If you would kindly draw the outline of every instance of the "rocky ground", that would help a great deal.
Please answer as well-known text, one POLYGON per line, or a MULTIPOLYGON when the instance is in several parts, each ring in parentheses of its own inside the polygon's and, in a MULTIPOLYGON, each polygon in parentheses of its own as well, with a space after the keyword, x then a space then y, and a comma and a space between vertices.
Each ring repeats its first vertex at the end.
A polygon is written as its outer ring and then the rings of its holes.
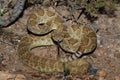
MULTIPOLYGON (((90 23, 85 17, 83 14, 77 21, 84 24, 82 25, 85 25, 90 27, 94 27, 98 29, 97 36, 98 34, 98 44, 96 50, 91 54, 87 56, 83 57, 84 58, 94 66, 98 71, 96 74, 88 74, 90 73, 80 76, 78 73, 77 75, 71 74, 67 76, 67 80, 120 80, 120 6, 118 6, 116 11, 115 12, 115 16, 111 17, 108 16, 103 14, 99 14, 98 19, 93 22, 95 23, 90 23)), ((24 12, 20 19, 19 19, 13 24, 8 27, 9 28, 0 29, 0 80, 61 80, 62 78, 62 73, 44 73, 34 70, 29 67, 24 65, 18 60, 17 53, 17 48, 21 38, 26 34, 27 34, 26 25, 28 18, 33 11, 33 9, 38 8, 38 4, 37 6, 32 6, 27 8, 24 12)), ((68 16, 69 12, 68 12, 66 7, 65 6, 61 6, 59 7, 54 7, 55 11, 59 13, 61 17, 64 16, 68 16)), ((71 18, 72 19, 65 22, 68 23, 69 23, 75 19, 71 18)), ((74 15, 76 17, 79 15, 76 11, 74 15)), ((38 49, 35 49, 36 53, 40 53, 38 49)), ((5 17, 9 16, 9 12, 8 14, 7 12, 5 17)), ((62 19, 66 20, 65 18, 62 19)), ((46 50, 45 48, 44 52, 46 50)))

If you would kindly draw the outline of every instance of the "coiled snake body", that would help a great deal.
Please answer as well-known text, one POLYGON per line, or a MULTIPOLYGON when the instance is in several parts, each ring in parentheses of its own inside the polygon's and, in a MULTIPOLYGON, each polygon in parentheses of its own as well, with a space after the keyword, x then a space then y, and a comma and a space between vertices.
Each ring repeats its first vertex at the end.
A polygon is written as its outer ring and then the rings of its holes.
POLYGON ((82 73, 87 72, 87 71, 89 67, 89 63, 86 61, 82 59, 78 59, 76 58, 82 55, 80 54, 85 54, 90 52, 94 50, 95 49, 97 40, 96 35, 94 31, 86 27, 84 27, 77 25, 73 25, 68 27, 64 27, 63 22, 56 12, 47 9, 40 9, 40 10, 33 13, 28 20, 27 27, 29 31, 35 34, 39 35, 40 36, 36 36, 32 34, 27 34, 21 41, 18 48, 18 54, 21 61, 26 64, 30 66, 35 69, 45 72, 59 72, 63 71, 63 67, 62 62, 60 57, 55 60, 46 59, 48 58, 46 57, 36 56, 31 53, 30 50, 35 47, 40 46, 40 47, 49 45, 53 45, 57 44, 63 50, 69 53, 72 53, 70 57, 68 58, 67 59, 66 66, 74 73, 82 73), (72 58, 77 59, 72 61, 68 61, 74 59, 72 58))

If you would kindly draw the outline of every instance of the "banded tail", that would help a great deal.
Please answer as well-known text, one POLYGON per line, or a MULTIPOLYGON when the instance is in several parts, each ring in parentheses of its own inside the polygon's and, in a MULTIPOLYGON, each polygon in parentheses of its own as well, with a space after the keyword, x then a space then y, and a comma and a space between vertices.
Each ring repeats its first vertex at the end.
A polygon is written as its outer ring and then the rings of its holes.
POLYGON ((72 61, 81 57, 82 56, 82 52, 79 51, 75 53, 66 58, 60 61, 65 62, 72 61))

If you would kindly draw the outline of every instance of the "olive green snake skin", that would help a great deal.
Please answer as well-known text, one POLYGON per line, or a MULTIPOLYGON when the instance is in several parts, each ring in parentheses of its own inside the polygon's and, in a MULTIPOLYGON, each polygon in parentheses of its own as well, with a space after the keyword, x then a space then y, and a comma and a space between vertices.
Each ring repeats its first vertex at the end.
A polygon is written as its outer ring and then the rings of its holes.
MULTIPOLYGON (((49 36, 38 37, 37 37, 33 35, 28 35, 24 37, 21 41, 18 48, 18 52, 20 60, 25 64, 26 64, 34 69, 44 72, 63 72, 63 65, 60 59, 61 58, 55 59, 57 60, 51 59, 46 58, 48 57, 42 57, 33 55, 30 51, 31 48, 34 47, 39 46, 38 43, 40 42, 44 42, 43 45, 47 44, 48 46, 47 42, 48 40, 50 44, 51 43, 52 43, 51 39, 50 38, 48 39, 49 36), (47 41, 46 38, 47 37, 47 41), (43 41, 40 41, 41 40, 43 41)), ((83 74, 87 73, 87 71, 90 65, 89 64, 86 60, 82 59, 78 59, 67 63, 66 66, 68 66, 68 69, 69 67, 71 73, 75 73, 76 75, 76 73, 83 74)), ((42 47, 42 44, 41 45, 42 47)))
POLYGON ((65 27, 62 20, 57 13, 54 12, 56 11, 52 11, 48 9, 40 9, 32 14, 28 20, 27 24, 27 28, 32 34, 27 34, 21 41, 18 47, 18 51, 19 59, 25 64, 37 70, 44 72, 62 72, 63 70, 63 65, 62 58, 58 56, 58 58, 56 59, 49 59, 46 57, 37 56, 31 53, 31 49, 32 49, 35 47, 42 47, 46 46, 55 45, 59 46, 60 48, 61 49, 67 53, 65 54, 69 54, 70 52, 70 56, 65 58, 67 60, 66 62, 66 66, 70 69, 71 73, 86 73, 90 65, 89 64, 86 60, 82 59, 78 59, 81 55, 82 54, 86 54, 94 50, 96 46, 97 42, 96 34, 95 33, 92 29, 85 27, 77 25, 72 25, 68 27, 65 27), (35 35, 33 34, 37 34, 37 36, 35 35), (76 60, 71 60, 74 59, 76 60))

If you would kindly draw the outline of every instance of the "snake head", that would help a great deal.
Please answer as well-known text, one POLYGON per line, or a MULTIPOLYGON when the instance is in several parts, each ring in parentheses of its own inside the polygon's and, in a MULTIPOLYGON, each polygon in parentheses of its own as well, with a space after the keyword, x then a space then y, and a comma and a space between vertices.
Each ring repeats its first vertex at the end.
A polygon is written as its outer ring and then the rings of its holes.
POLYGON ((55 31, 53 31, 53 34, 51 36, 52 40, 57 43, 63 42, 61 41, 64 39, 63 34, 55 31))

